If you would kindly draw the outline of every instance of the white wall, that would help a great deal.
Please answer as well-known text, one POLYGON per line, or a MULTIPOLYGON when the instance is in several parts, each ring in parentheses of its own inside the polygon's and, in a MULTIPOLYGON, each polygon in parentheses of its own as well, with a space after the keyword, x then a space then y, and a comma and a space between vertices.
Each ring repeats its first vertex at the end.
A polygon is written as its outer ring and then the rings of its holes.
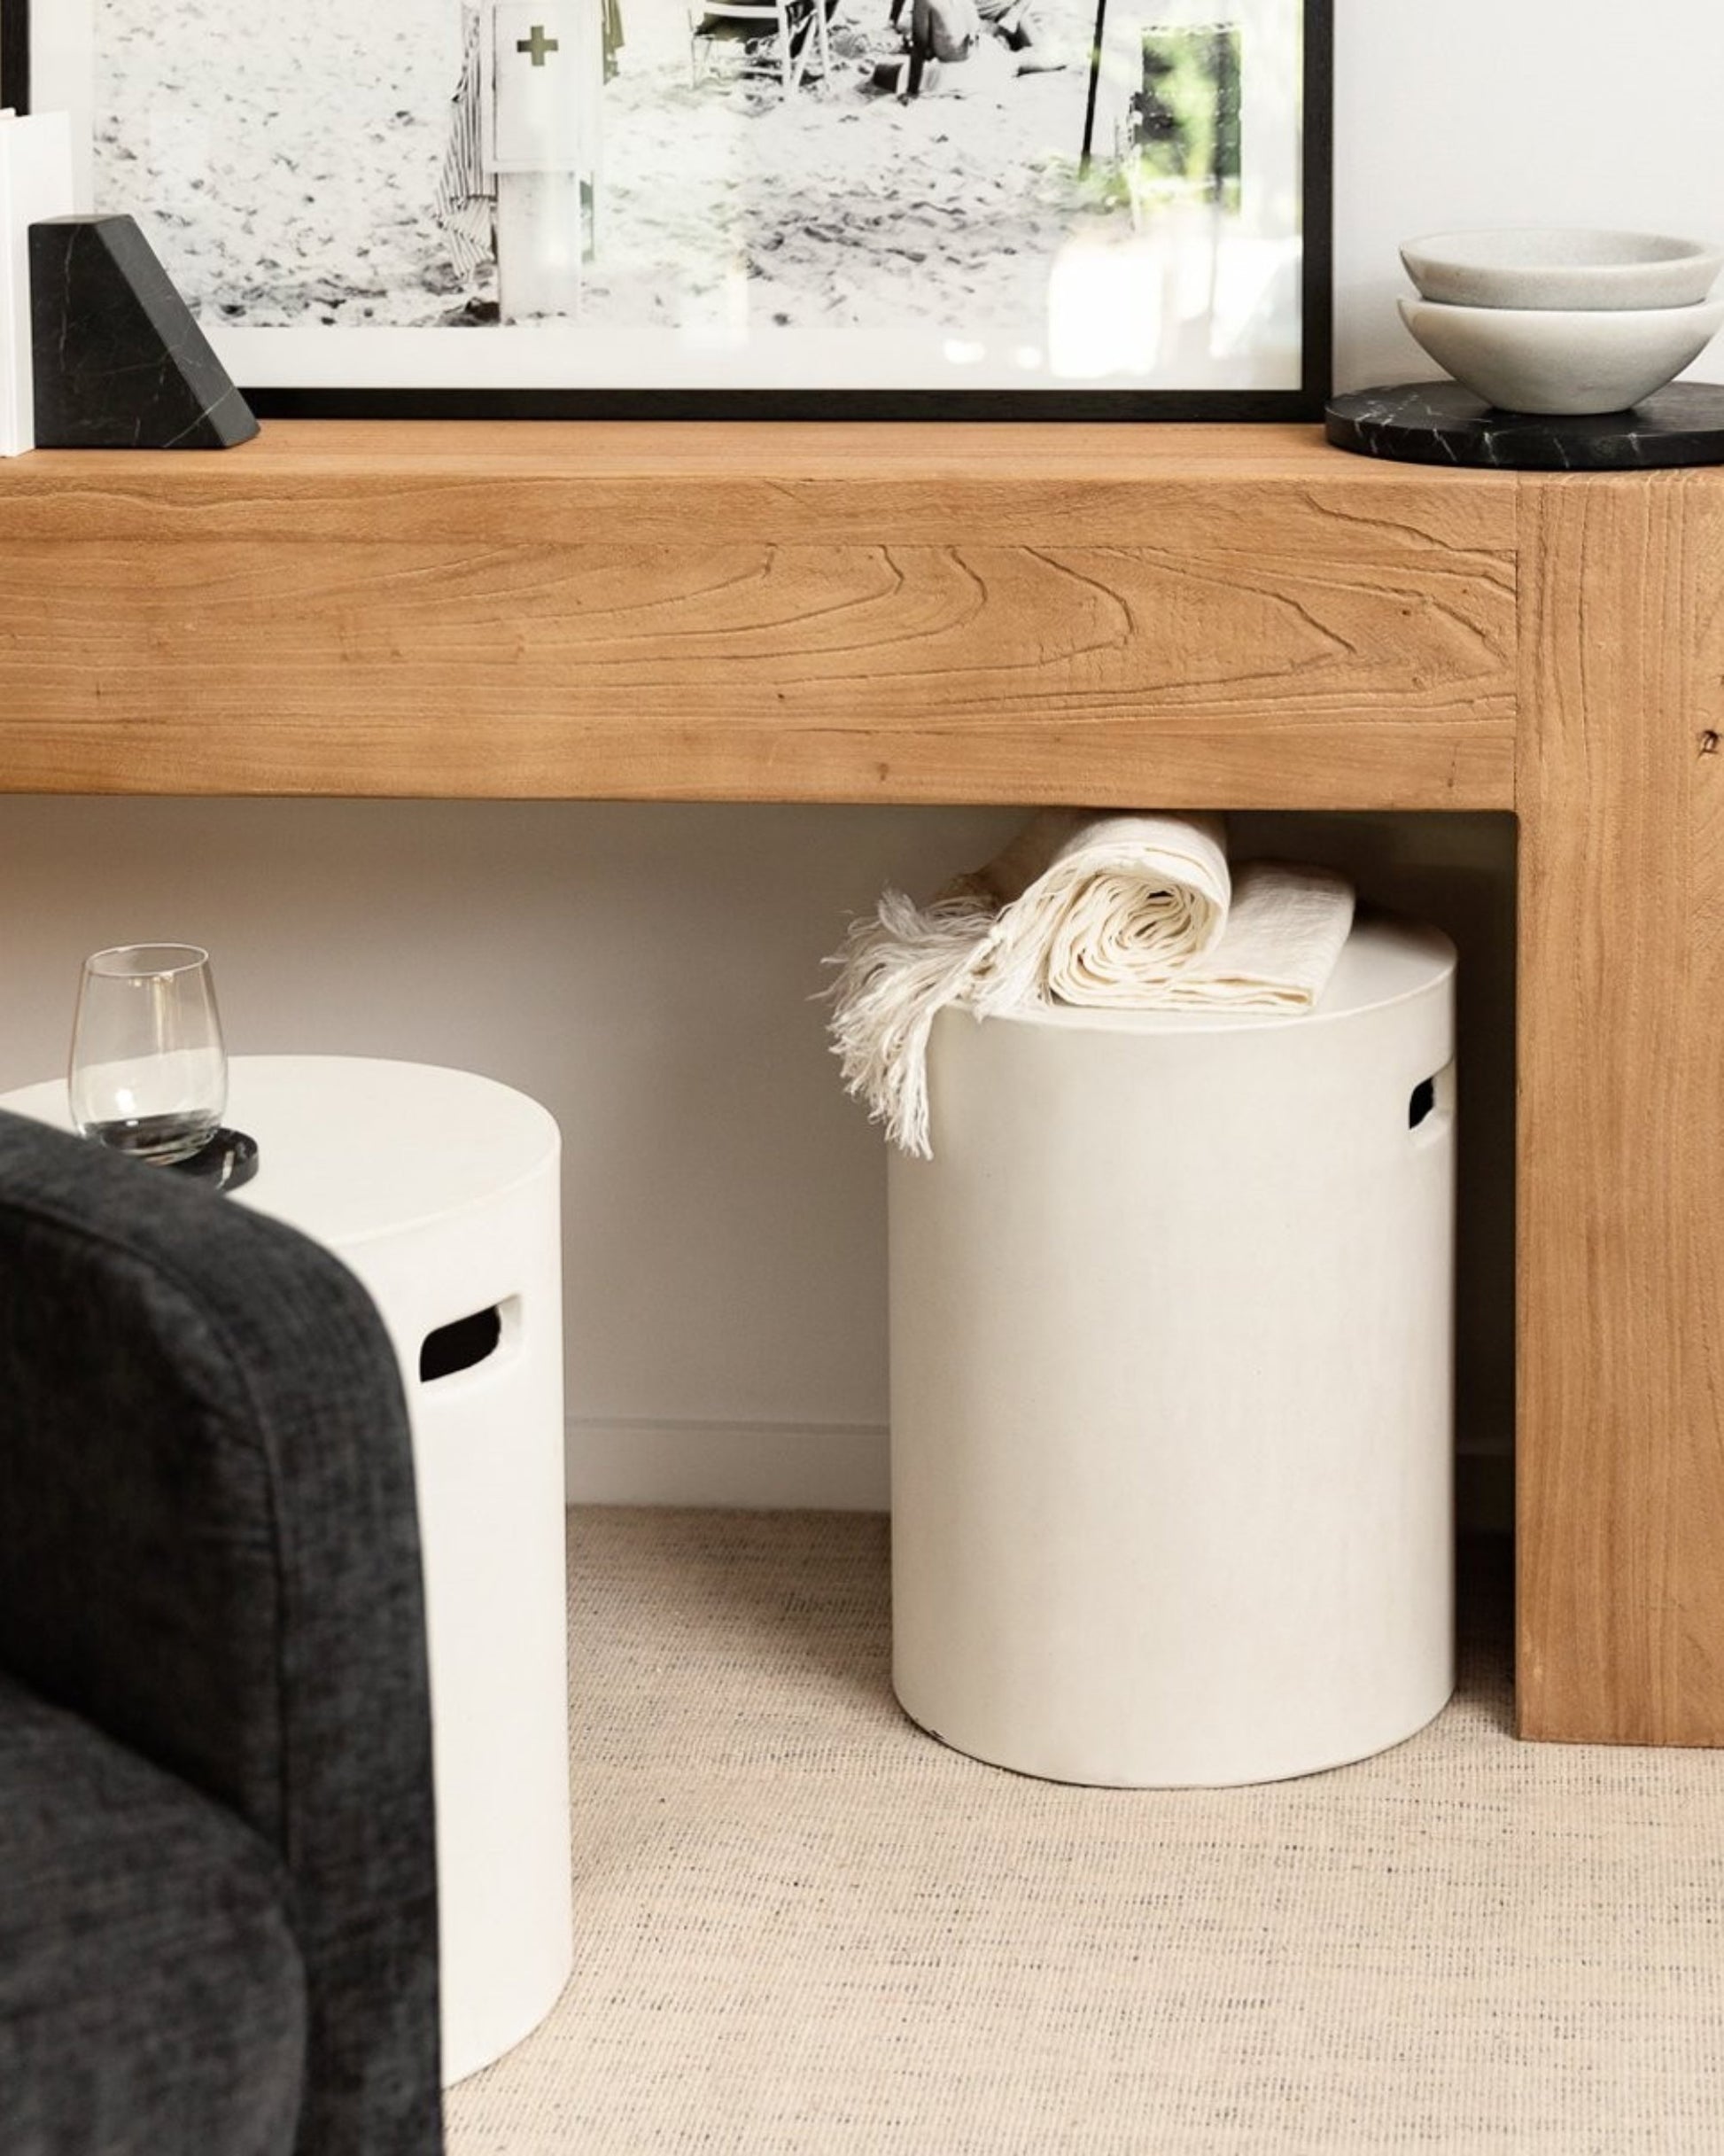
MULTIPOLYGON (((115 940, 179 938, 213 949, 230 1049, 383 1055, 466 1065, 525 1089, 550 1105, 564 1130, 571 1473, 577 1495, 609 1499, 878 1505, 885 1496, 884 1173, 881 1140, 842 1094, 825 1039, 821 959, 887 879, 920 891, 987 855, 1018 819, 1003 812, 521 805, 0 799, 0 1088, 63 1068, 81 957, 115 940)), ((1352 867, 1366 891, 1442 921, 1466 953, 1467 1234, 1464 1257, 1468 1433, 1501 1443, 1509 1415, 1510 824, 1503 817, 1239 818, 1235 839, 1245 851, 1303 852, 1352 867)))
MULTIPOLYGON (((1437 371, 1403 332, 1393 300, 1409 289, 1396 257, 1397 242, 1417 234, 1494 223, 1589 223, 1724 238, 1724 159, 1718 148, 1720 86, 1724 83, 1724 8, 1715 0, 1337 0, 1336 172, 1337 385, 1344 388, 1425 377, 1437 371)), ((1724 380, 1724 339, 1691 370, 1698 377, 1724 380)))
MULTIPOLYGON (((920 889, 984 854, 1013 819, 990 812, 648 808, 591 805, 211 804, 0 799, 0 1086, 46 1075, 61 1065, 81 955, 105 942, 161 935, 213 946, 234 1051, 299 1048, 460 1062, 535 1092, 559 1115, 568 1144, 570 1408, 574 1489, 585 1496, 742 1502, 877 1503, 884 1498, 883 1171, 878 1140, 840 1094, 811 993, 845 919, 891 877, 920 889)), ((1394 316, 1399 237, 1468 222, 1595 221, 1724 234, 1724 160, 1715 152, 1717 84, 1724 81, 1724 10, 1710 0, 1661 0, 1627 16, 1599 1, 1339 0, 1339 378, 1347 385, 1426 372, 1394 316)), ((1347 860, 1371 891, 1444 920, 1464 942, 1465 1129, 1462 1353, 1464 1443, 1501 1447, 1509 1420, 1511 830, 1502 818, 1244 819, 1239 839, 1347 860)))
POLYGON ((887 876, 920 888, 989 852, 1016 820, 1010 813, 521 805, 0 800, 0 1087, 62 1068, 81 956, 116 939, 182 938, 212 948, 230 1049, 385 1055, 465 1065, 522 1087, 549 1104, 565 1132, 569 1409, 579 1424, 573 1482, 586 1495, 875 1502, 883 1491, 883 1167, 878 1140, 843 1097, 825 1041, 821 959, 887 876))

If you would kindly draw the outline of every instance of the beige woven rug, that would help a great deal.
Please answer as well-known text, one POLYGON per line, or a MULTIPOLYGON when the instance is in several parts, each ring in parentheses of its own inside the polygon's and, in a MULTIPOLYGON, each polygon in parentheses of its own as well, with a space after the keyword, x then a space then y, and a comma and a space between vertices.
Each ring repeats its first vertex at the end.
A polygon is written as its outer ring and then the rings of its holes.
POLYGON ((1464 1689, 1435 1726, 1388 1755, 1303 1781, 1229 1793, 1125 1794, 1068 1790, 990 1770, 938 1747, 903 1719, 889 1693, 885 1522, 868 1515, 580 1511, 571 1516, 577 1974, 555 2012, 523 2047, 449 2094, 451 2155, 1024 2156, 1549 2152, 1550 2156, 1718 2156, 1724 2149, 1724 1755, 1522 1746, 1509 1735, 1507 1615, 1500 1581, 1474 1580, 1464 1689))

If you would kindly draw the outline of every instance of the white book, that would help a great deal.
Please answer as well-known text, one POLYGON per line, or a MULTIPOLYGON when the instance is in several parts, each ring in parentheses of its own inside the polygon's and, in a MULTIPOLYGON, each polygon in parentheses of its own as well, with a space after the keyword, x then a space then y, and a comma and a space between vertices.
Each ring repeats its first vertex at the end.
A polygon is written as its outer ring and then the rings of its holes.
POLYGON ((34 447, 34 392, 27 232, 32 222, 72 213, 74 203, 71 125, 67 115, 58 112, 22 118, 0 113, 0 455, 18 455, 34 447))

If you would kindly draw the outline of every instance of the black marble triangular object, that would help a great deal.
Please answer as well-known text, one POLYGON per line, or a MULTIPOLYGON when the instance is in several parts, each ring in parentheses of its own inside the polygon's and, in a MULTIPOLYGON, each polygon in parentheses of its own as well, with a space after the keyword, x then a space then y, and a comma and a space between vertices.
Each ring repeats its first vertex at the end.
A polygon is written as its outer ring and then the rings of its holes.
POLYGON ((134 220, 126 214, 66 217, 33 223, 29 232, 36 444, 40 448, 223 448, 251 440, 260 431, 256 420, 134 220))

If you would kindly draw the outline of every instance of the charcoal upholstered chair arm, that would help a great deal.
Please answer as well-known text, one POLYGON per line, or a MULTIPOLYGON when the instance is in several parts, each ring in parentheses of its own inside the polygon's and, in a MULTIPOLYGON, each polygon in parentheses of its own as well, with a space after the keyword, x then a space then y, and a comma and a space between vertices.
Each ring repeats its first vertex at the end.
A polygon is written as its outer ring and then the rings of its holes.
POLYGON ((295 2146, 302 2156, 428 2156, 440 2149, 435 1876, 427 1677, 413 1467, 399 1373, 379 1319, 360 1286, 333 1257, 286 1227, 155 1170, 0 1113, 0 1669, 43 1703, 81 1720, 240 1820, 281 1865, 287 1916, 306 1981, 306 2085, 295 2146))
POLYGON ((18 2156, 295 2156, 306 2093, 305 1973, 289 1920, 285 1874, 276 1852, 237 1817, 74 1715, 51 1707, 0 1670, 0 2148, 18 2156))

